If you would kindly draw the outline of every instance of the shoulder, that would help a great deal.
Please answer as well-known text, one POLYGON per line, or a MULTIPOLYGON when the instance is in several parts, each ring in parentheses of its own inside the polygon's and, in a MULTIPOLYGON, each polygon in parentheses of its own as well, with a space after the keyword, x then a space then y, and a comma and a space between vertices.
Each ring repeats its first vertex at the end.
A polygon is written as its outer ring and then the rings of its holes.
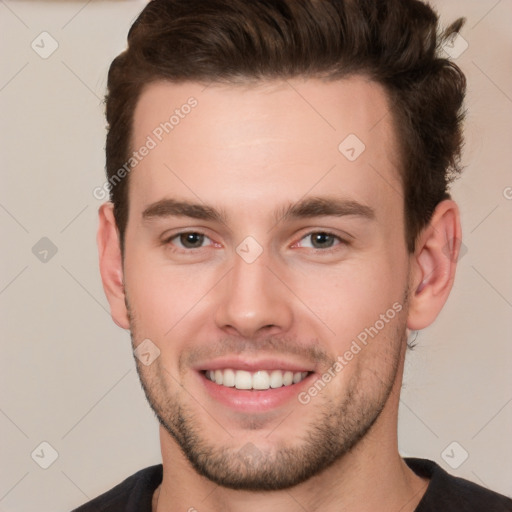
POLYGON ((445 512, 512 512, 512 500, 502 495, 469 481, 449 474, 434 462, 426 459, 406 458, 405 461, 416 474, 430 479, 429 485, 415 512, 428 512, 441 510, 445 512))
POLYGON ((141 470, 129 477, 119 484, 103 494, 97 497, 74 510, 73 512, 129 512, 133 511, 142 512, 151 512, 151 504, 152 496, 154 491, 162 481, 162 465, 158 464, 141 470))

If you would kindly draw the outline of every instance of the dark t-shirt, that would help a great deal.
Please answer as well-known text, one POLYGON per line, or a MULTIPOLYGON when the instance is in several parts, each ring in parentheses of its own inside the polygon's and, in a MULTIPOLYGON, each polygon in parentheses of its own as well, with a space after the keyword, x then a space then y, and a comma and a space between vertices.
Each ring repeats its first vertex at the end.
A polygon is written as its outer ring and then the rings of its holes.
MULTIPOLYGON (((431 479, 428 488, 415 512, 512 512, 512 500, 469 481, 450 475, 434 462, 426 459, 410 458, 405 458, 406 463, 417 475, 431 479)), ((151 512, 153 493, 162 480, 162 465, 156 465, 139 471, 112 489, 72 512, 151 512)))

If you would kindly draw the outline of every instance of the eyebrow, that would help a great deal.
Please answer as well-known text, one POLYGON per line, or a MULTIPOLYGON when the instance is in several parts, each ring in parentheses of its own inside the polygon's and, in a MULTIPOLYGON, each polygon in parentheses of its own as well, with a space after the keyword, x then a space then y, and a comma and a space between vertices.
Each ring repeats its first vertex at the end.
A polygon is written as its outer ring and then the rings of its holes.
POLYGON ((164 218, 172 216, 184 217, 188 217, 200 220, 215 221, 225 223, 226 219, 226 215, 214 208, 209 206, 197 203, 193 203, 188 201, 181 201, 173 199, 163 199, 150 205, 143 211, 142 216, 144 220, 149 220, 153 218, 164 218))
MULTIPOLYGON (((275 223, 287 220, 310 218, 324 216, 356 216, 371 220, 375 219, 375 210, 371 207, 353 200, 331 197, 308 197, 277 209, 274 213, 275 223)), ((142 216, 144 220, 150 220, 156 218, 165 218, 173 216, 195 218, 193 219, 226 223, 227 217, 225 213, 213 207, 203 204, 173 199, 163 199, 150 205, 143 211, 142 216)))
POLYGON ((324 216, 334 216, 338 217, 347 216, 356 216, 371 220, 375 219, 375 210, 371 207, 353 200, 326 196, 328 197, 311 197, 302 199, 283 208, 278 209, 275 214, 275 218, 276 222, 289 219, 295 219, 310 218, 324 216))

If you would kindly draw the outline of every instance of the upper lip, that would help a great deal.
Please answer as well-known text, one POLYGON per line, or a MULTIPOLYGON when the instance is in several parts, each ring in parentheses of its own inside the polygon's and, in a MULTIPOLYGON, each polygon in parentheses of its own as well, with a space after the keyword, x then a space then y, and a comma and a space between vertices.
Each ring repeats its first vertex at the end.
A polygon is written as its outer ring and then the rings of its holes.
POLYGON ((217 370, 229 369, 238 370, 243 370, 251 372, 255 372, 259 370, 282 370, 296 372, 310 372, 314 371, 310 364, 303 364, 287 360, 281 360, 273 358, 268 358, 257 360, 253 360, 236 357, 223 357, 196 365, 195 368, 200 371, 217 370))

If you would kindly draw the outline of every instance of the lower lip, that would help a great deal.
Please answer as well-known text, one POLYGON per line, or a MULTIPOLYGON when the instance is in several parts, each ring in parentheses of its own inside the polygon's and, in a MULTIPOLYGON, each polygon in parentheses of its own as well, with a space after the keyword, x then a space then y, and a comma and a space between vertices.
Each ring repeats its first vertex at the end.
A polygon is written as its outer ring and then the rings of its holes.
POLYGON ((261 412, 270 410, 284 405, 292 400, 298 401, 298 394, 308 386, 315 374, 311 373, 299 383, 266 390, 239 390, 236 388, 219 385, 206 378, 204 372, 197 372, 208 394, 214 399, 234 409, 247 412, 261 412))

